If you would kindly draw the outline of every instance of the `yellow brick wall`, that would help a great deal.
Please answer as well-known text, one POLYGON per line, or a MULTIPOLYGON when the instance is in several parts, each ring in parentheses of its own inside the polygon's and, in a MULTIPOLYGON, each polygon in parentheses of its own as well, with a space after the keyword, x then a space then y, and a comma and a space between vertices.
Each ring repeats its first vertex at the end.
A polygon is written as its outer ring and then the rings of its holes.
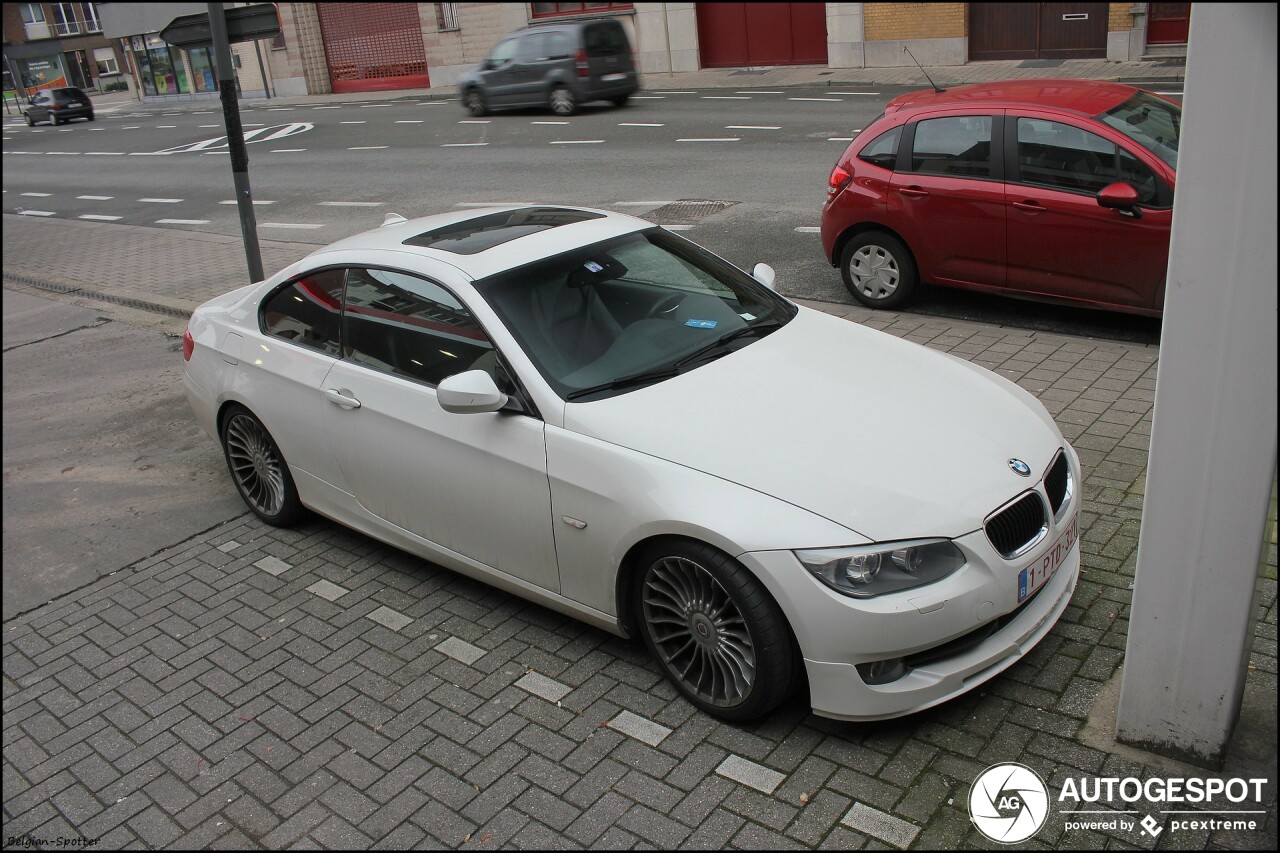
POLYGON ((419 3, 425 49, 429 65, 445 66, 463 64, 478 64, 504 35, 528 22, 528 5, 511 3, 457 3, 460 30, 438 32, 434 3, 419 3))
POLYGON ((1109 8, 1108 32, 1114 32, 1131 30, 1133 26, 1133 17, 1130 11, 1136 4, 1132 2, 1111 2, 1109 8))
POLYGON ((889 3, 871 2, 863 5, 865 40, 872 41, 962 37, 966 35, 966 3, 889 3))

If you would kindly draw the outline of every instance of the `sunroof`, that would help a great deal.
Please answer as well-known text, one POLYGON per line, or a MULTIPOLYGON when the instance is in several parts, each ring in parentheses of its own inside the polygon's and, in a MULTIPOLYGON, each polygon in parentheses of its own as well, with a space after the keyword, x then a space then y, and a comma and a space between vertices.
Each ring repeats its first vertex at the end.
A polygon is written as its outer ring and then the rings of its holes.
POLYGON ((527 207, 482 216, 420 234, 406 240, 402 244, 436 249, 457 254, 475 254, 524 236, 560 226, 605 217, 599 213, 551 207, 527 207))

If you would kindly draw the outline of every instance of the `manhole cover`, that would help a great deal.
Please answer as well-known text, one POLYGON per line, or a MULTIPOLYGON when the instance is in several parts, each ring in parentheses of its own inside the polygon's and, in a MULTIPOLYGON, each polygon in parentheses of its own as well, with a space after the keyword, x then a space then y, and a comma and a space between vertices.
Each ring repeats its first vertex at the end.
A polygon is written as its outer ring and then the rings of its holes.
POLYGON ((659 225, 692 223, 706 217, 720 212, 738 203, 737 201, 685 199, 666 204, 647 214, 645 218, 659 225))

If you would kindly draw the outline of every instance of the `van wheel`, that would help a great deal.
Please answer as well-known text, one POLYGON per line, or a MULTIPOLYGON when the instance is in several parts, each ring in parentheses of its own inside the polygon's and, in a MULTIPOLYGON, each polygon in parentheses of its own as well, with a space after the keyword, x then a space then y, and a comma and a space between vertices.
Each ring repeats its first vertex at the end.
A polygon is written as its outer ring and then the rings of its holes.
POLYGON ((847 289, 857 301, 872 308, 893 309, 905 304, 910 298, 917 284, 918 275, 914 260, 904 244, 895 237, 881 231, 870 231, 859 235, 848 242, 841 255, 840 268, 847 289))
POLYGON ((477 88, 472 88, 467 91, 465 99, 465 106, 470 115, 478 117, 486 115, 488 111, 487 104, 483 95, 477 88))
POLYGON ((550 108, 556 115, 567 116, 571 115, 576 111, 577 105, 575 97, 569 89, 563 86, 558 86, 551 91, 550 100, 550 108))
POLYGON ((629 101, 630 96, 629 94, 612 98, 611 103, 616 107, 625 107, 629 101))

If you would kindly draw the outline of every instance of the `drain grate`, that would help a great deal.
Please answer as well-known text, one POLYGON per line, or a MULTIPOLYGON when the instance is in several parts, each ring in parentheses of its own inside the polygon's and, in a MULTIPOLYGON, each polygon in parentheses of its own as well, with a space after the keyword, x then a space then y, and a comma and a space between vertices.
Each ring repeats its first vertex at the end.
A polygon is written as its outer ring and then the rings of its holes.
POLYGON ((737 201, 684 199, 667 204, 649 213, 643 217, 659 225, 694 223, 706 217, 720 212, 738 203, 737 201))
POLYGON ((131 308, 182 318, 190 317, 191 312, 183 309, 73 286, 49 282, 21 275, 5 274, 4 279, 40 290, 70 294, 131 308))

